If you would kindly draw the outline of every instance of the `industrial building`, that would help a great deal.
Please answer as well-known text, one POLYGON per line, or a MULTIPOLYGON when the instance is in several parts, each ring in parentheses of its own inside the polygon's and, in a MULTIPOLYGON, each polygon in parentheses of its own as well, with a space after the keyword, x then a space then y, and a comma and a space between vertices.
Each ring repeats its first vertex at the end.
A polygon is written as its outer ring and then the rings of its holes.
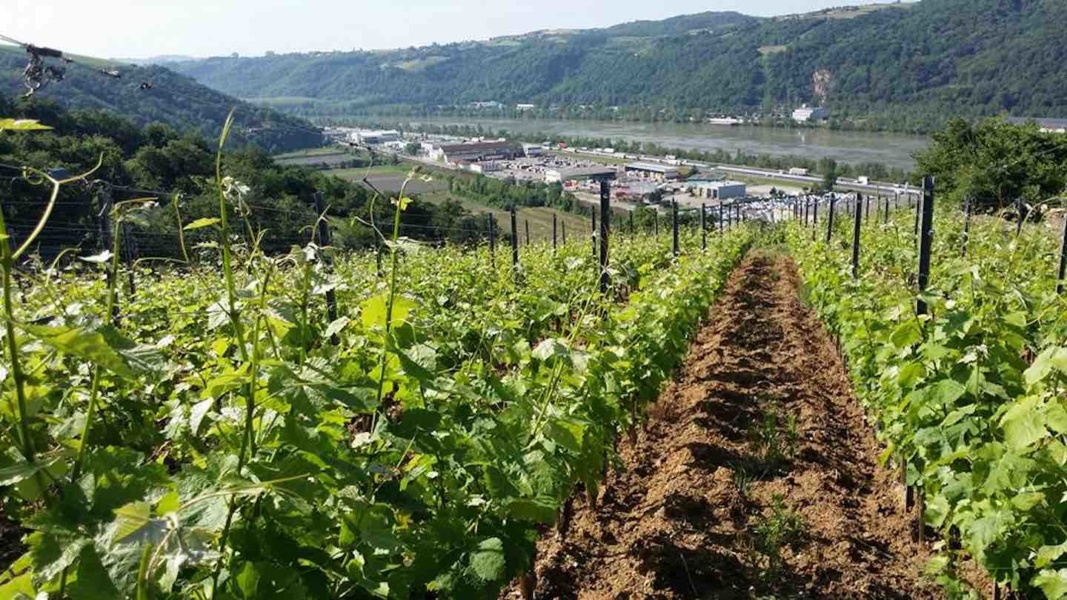
POLYGON ((402 142, 402 136, 398 131, 392 130, 373 131, 367 130, 358 130, 349 132, 349 141, 358 144, 368 146, 376 146, 393 143, 398 143, 402 142))
POLYGON ((687 182, 690 189, 697 197, 711 199, 728 199, 745 197, 747 193, 746 183, 734 181, 717 181, 703 180, 695 181, 691 180, 687 182))
POLYGON ((829 111, 822 107, 809 107, 805 105, 793 111, 792 117, 794 121, 801 123, 824 120, 829 118, 829 111))
POLYGON ((540 156, 544 153, 544 148, 538 144, 531 144, 527 143, 522 145, 523 152, 524 156, 529 157, 535 157, 540 156))
POLYGON ((504 140, 491 141, 458 143, 447 143, 434 146, 430 152, 431 159, 448 163, 456 163, 460 161, 470 161, 474 162, 492 160, 506 160, 514 158, 520 154, 520 150, 516 145, 504 140))
POLYGON ((659 181, 675 180, 680 178, 680 174, 678 169, 672 166, 663 165, 652 163, 636 162, 625 165, 625 170, 628 175, 659 181))
POLYGON ((606 167, 590 167, 586 168, 558 169, 550 169, 545 171, 545 183, 556 183, 575 180, 600 179, 615 179, 617 176, 617 172, 614 168, 606 167))

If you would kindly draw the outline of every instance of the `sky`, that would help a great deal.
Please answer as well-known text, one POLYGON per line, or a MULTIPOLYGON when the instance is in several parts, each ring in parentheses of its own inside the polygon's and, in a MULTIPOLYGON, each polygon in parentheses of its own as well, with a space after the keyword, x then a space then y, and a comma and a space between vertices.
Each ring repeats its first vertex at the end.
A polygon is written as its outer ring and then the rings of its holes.
POLYGON ((737 11, 757 17, 805 12, 846 4, 872 4, 872 0, 673 0, 667 3, 644 0, 85 0, 4 0, 5 7, 0 10, 0 34, 28 43, 58 48, 69 53, 111 58, 140 58, 164 55, 210 56, 237 53, 244 55, 322 50, 383 49, 482 39, 543 29, 601 27, 634 20, 657 19, 704 11, 737 11))

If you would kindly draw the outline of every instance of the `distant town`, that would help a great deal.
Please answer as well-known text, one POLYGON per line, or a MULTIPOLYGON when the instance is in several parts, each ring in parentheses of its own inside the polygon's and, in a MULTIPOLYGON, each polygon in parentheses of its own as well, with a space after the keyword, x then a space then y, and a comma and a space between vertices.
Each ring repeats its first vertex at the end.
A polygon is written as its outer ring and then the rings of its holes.
MULTIPOLYGON (((558 184, 580 201, 592 204, 598 202, 601 180, 610 180, 611 203, 619 209, 632 210, 640 206, 656 209, 668 207, 673 201, 685 209, 697 209, 703 204, 715 205, 723 201, 784 204, 783 199, 807 194, 824 180, 799 167, 775 171, 735 165, 716 165, 686 160, 670 155, 658 156, 620 152, 610 147, 572 147, 563 142, 521 143, 502 138, 466 137, 422 133, 340 127, 329 127, 324 132, 338 145, 363 147, 440 168, 463 171, 507 181, 558 184)), ((838 190, 859 191, 885 196, 899 196, 915 193, 907 185, 873 181, 863 176, 852 179, 837 179, 838 190)), ((799 118, 821 118, 820 109, 805 108, 799 118)))

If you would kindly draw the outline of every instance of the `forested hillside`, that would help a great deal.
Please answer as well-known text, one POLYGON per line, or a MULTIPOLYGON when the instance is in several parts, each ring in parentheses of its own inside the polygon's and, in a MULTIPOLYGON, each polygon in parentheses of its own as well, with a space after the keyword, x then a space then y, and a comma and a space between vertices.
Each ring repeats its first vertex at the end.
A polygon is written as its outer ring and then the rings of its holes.
POLYGON ((228 94, 266 102, 305 115, 398 111, 416 112, 477 102, 534 103, 543 112, 553 105, 555 114, 620 114, 633 118, 687 119, 708 112, 785 113, 801 103, 822 103, 851 124, 929 130, 952 116, 972 117, 1006 113, 1016 116, 1067 117, 1067 72, 1063 69, 1067 48, 1058 37, 1067 27, 1067 4, 1059 0, 925 0, 915 4, 887 4, 877 8, 835 9, 791 17, 755 18, 733 13, 704 13, 655 22, 637 22, 599 30, 537 32, 521 36, 383 52, 325 52, 245 58, 220 58, 174 63, 170 66, 228 94))
MULTIPOLYGON (((34 248, 49 259, 65 248, 79 247, 84 251, 105 247, 100 216, 108 194, 114 202, 149 197, 157 199, 157 204, 139 213, 124 232, 137 256, 185 259, 201 250, 198 244, 214 239, 206 229, 180 233, 178 225, 218 215, 218 193, 214 186, 217 141, 157 123, 141 127, 108 111, 65 111, 47 99, 12 103, 0 96, 0 117, 36 119, 54 129, 47 131, 17 132, 0 130, 0 194, 4 199, 4 217, 8 231, 16 240, 23 239, 34 229, 48 201, 48 186, 42 185, 39 176, 21 170, 23 166, 64 177, 87 172, 100 162, 100 167, 88 180, 64 186, 57 199, 57 208, 34 248)), ((233 207, 233 217, 244 228, 262 233, 260 248, 271 253, 287 251, 291 245, 308 243, 319 212, 314 207, 314 196, 320 193, 334 230, 333 245, 339 248, 371 248, 380 241, 365 223, 391 219, 389 202, 364 187, 306 167, 277 165, 262 149, 246 145, 224 155, 223 167, 228 175, 249 187, 233 207)), ((430 204, 415 198, 405 213, 401 226, 404 235, 421 241, 463 243, 485 238, 486 221, 467 212, 457 203, 430 204)), ((367 162, 366 157, 353 156, 353 162, 367 162)), ((238 123, 245 113, 237 112, 238 123)))
MULTIPOLYGON (((211 137, 217 137, 229 111, 236 106, 242 114, 242 124, 234 133, 234 143, 250 142, 268 151, 282 151, 320 145, 322 138, 317 130, 301 119, 240 101, 160 66, 107 65, 107 69, 117 69, 122 78, 107 77, 93 70, 96 65, 76 62, 67 66, 66 80, 43 87, 38 96, 56 101, 68 109, 101 109, 113 112, 141 125, 153 122, 164 123, 182 131, 193 131, 211 137)), ((0 94, 9 98, 26 92, 22 82, 22 72, 28 62, 27 54, 17 47, 0 45, 0 94)))

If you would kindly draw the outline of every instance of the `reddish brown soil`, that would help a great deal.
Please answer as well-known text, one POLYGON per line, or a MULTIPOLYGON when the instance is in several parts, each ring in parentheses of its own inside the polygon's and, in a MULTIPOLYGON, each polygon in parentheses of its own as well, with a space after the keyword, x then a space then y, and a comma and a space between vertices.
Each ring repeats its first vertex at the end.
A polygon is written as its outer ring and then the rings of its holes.
MULTIPOLYGON (((939 598, 942 592, 921 574, 929 553, 913 540, 914 516, 903 514, 903 491, 892 471, 878 466, 879 446, 852 394, 844 368, 831 338, 799 299, 796 267, 787 257, 757 253, 749 256, 732 276, 724 295, 692 346, 683 370, 651 409, 649 421, 633 442, 620 443, 622 467, 608 474, 595 509, 582 499, 574 499, 572 523, 565 536, 554 530, 538 546, 536 598, 744 598, 764 596, 826 598, 939 598), (781 522, 796 514, 794 534, 774 542, 765 531, 777 513, 781 522), (775 459, 771 440, 777 440, 782 456, 775 459)), ((517 585, 504 596, 518 598, 517 585)))

